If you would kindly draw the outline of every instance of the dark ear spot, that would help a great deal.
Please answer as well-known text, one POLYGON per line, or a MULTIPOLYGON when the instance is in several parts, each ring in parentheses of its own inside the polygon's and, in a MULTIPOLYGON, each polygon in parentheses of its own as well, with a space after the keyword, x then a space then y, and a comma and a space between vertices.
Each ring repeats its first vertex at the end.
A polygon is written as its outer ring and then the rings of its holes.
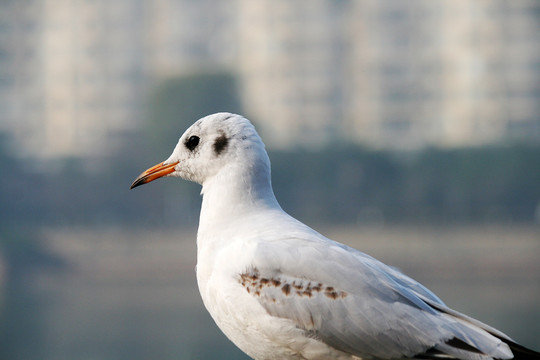
POLYGON ((213 146, 216 155, 220 155, 227 147, 228 145, 228 141, 229 141, 225 134, 221 134, 220 136, 216 138, 214 143, 213 146))

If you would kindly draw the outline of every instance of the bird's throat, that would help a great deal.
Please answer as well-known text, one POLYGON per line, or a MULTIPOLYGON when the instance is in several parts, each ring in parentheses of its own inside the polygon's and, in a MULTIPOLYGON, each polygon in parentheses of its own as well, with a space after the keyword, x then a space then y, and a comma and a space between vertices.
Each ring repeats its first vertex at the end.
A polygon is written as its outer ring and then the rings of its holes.
POLYGON ((266 209, 280 208, 280 207, 274 195, 269 177, 245 177, 233 176, 228 179, 218 178, 210 179, 203 184, 203 198, 199 226, 199 231, 203 231, 218 227, 222 227, 246 216, 266 209))

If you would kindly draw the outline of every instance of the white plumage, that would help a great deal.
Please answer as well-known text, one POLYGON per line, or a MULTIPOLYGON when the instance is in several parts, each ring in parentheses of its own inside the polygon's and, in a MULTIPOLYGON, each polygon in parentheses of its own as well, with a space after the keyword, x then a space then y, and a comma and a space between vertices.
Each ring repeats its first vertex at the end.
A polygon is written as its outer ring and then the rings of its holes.
POLYGON ((285 213, 280 207, 273 193, 270 178, 270 163, 262 141, 250 122, 241 116, 227 113, 218 113, 200 119, 183 134, 172 154, 167 160, 143 172, 131 187, 138 186, 164 176, 177 176, 202 184, 203 199, 197 241, 198 251, 197 280, 204 304, 221 330, 241 349, 255 359, 347 359, 452 358, 478 360, 522 358, 539 359, 539 354, 518 345, 501 332, 448 308, 438 297, 413 279, 361 252, 328 239, 285 213))

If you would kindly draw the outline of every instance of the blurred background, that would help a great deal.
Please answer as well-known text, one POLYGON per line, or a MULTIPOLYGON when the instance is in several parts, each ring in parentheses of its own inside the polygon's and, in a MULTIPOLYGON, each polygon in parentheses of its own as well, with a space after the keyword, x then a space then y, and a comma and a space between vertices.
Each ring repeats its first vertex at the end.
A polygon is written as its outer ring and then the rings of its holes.
POLYGON ((198 118, 217 111, 239 112, 254 122, 267 145, 272 163, 275 192, 285 210, 330 237, 360 249, 406 272, 433 290, 451 306, 500 329, 524 345, 540 350, 540 55, 540 2, 533 0, 292 1, 91 0, 0 0, 0 359, 247 359, 216 328, 200 301, 195 280, 195 241, 200 203, 199 186, 169 178, 129 192, 129 185, 141 171, 167 158, 183 131, 198 118))

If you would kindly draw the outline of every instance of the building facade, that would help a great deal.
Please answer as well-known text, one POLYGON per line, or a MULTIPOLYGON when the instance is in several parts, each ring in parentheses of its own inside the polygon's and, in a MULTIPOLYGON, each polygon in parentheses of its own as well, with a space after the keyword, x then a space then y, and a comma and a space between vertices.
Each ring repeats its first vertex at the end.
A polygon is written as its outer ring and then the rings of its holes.
POLYGON ((43 158, 96 156, 111 151, 116 136, 135 131, 145 119, 145 106, 149 93, 158 82, 169 77, 218 68, 237 74, 245 113, 260 125, 266 141, 270 147, 322 146, 336 141, 358 143, 377 148, 416 149, 428 146, 461 147, 512 141, 540 141, 540 3, 533 0, 508 1, 464 0, 459 2, 438 0, 388 1, 368 0, 351 2, 322 0, 308 1, 235 0, 231 2, 174 0, 145 1, 141 0, 14 0, 2 2, 0 14, 0 131, 9 133, 18 154, 43 158))

